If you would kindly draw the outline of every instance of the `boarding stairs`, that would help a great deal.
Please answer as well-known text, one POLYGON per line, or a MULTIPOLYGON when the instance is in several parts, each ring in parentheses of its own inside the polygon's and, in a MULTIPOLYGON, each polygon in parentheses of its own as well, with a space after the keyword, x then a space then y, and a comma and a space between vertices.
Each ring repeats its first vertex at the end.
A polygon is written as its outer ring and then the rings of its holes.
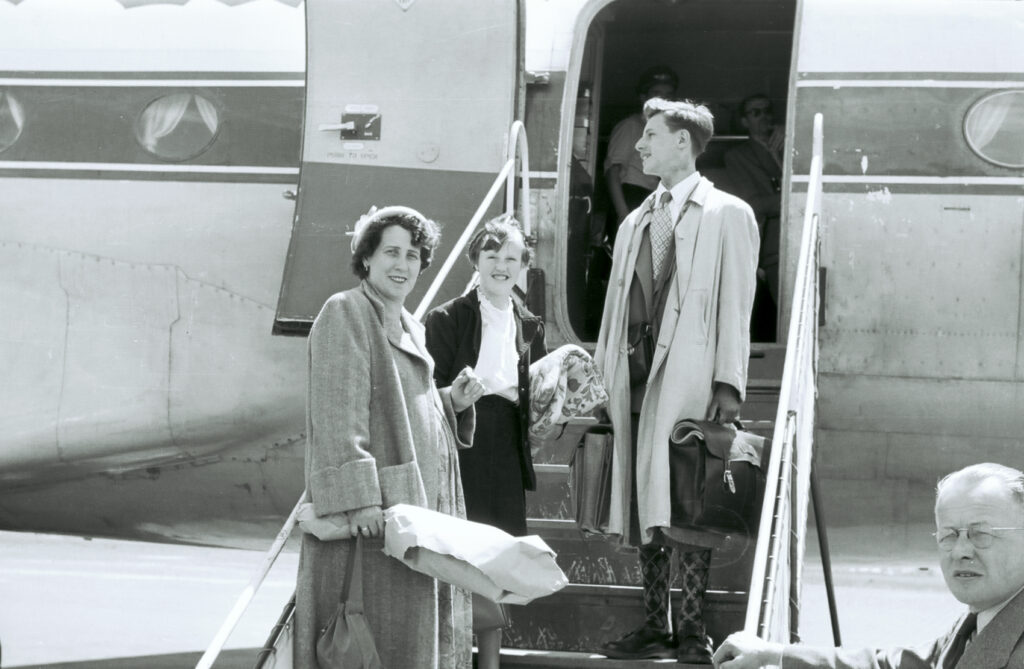
MULTIPOLYGON (((811 465, 816 388, 818 303, 818 220, 820 216, 822 123, 820 115, 815 119, 814 152, 804 218, 803 238, 785 346, 755 345, 750 363, 747 396, 742 415, 745 428, 773 439, 760 527, 754 537, 736 536, 714 551, 705 614, 710 635, 717 641, 742 628, 774 641, 796 640, 799 623, 799 589, 808 513, 815 487, 811 465)), ((641 625, 643 615, 639 567, 635 551, 619 548, 603 538, 583 536, 573 520, 568 467, 579 436, 549 440, 534 457, 539 486, 527 496, 528 527, 552 547, 570 583, 564 590, 524 606, 508 606, 511 622, 504 632, 501 667, 634 669, 665 664, 684 667, 673 660, 618 661, 596 654, 600 646, 641 625)), ((422 316, 450 267, 504 183, 507 187, 506 208, 514 212, 514 168, 519 157, 523 193, 529 189, 525 131, 518 121, 510 130, 508 160, 415 314, 422 316)), ((212 667, 224 643, 293 530, 296 512, 292 512, 265 560, 196 667, 202 669, 212 667)), ((291 667, 290 648, 291 605, 287 606, 264 647, 253 659, 256 669, 291 667)), ((822 544, 827 590, 831 592, 827 544, 822 544)), ((816 513, 819 541, 826 536, 820 513, 816 513)), ((835 641, 840 642, 833 604, 830 600, 835 641)), ((530 235, 528 205, 523 207, 524 226, 530 235)))
MULTIPOLYGON (((572 518, 567 464, 575 445, 552 441, 545 445, 534 459, 538 478, 537 491, 527 495, 528 525, 532 533, 540 535, 557 554, 557 561, 571 582, 564 590, 524 606, 509 606, 511 625, 505 632, 501 667, 639 667, 660 662, 612 661, 596 654, 599 647, 641 625, 643 618, 639 566, 635 549, 623 549, 600 537, 587 537, 581 534, 572 518)), ((714 550, 705 618, 711 636, 718 640, 743 627, 755 544, 748 536, 731 537, 723 548, 714 550)), ((765 356, 752 359, 752 372, 775 373, 762 378, 751 377, 743 413, 744 428, 771 438, 784 351, 780 346, 757 350, 765 356)), ((674 591, 673 607, 678 603, 679 593, 674 591)))

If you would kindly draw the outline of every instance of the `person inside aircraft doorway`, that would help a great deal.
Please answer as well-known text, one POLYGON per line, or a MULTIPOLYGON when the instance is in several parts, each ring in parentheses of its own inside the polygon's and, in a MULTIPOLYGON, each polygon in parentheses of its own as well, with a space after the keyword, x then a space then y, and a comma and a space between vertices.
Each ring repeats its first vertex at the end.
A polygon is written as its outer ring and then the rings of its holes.
MULTIPOLYGON (((610 136, 604 167, 606 184, 615 212, 616 227, 658 186, 658 177, 645 173, 635 146, 644 131, 645 119, 640 110, 615 125, 610 136)), ((674 96, 678 83, 678 78, 674 71, 666 66, 660 65, 646 70, 639 79, 636 89, 640 106, 649 99, 655 97, 670 99, 674 96)))
POLYGON ((644 105, 645 128, 636 146, 645 172, 660 179, 656 190, 625 219, 615 244, 612 268, 595 356, 609 395, 607 411, 615 434, 608 533, 639 549, 645 619, 642 627, 603 647, 607 657, 625 659, 676 657, 681 662, 710 664, 713 650, 702 618, 712 550, 722 539, 710 533, 672 526, 669 436, 677 420, 707 419, 730 425, 738 417, 745 392, 750 345, 749 326, 755 287, 759 240, 753 211, 744 201, 717 189, 696 170, 695 163, 713 134, 713 115, 704 105, 654 98, 644 105), (679 556, 683 598, 678 617, 673 621, 670 599, 672 557, 679 556))
MULTIPOLYGON (((781 213, 781 186, 785 137, 784 129, 776 124, 772 102, 765 94, 754 94, 741 101, 739 122, 750 138, 726 152, 724 161, 733 192, 750 205, 756 216, 762 239, 758 274, 770 294, 772 317, 779 299, 779 256, 781 213)), ((773 321, 771 331, 775 329, 773 321)))

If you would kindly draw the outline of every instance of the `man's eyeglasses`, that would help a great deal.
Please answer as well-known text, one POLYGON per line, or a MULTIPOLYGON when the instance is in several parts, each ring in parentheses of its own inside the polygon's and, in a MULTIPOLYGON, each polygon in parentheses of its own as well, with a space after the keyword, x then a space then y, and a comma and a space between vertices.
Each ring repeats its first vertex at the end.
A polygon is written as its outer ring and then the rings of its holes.
POLYGON ((748 108, 744 114, 754 117, 752 118, 759 118, 762 116, 773 115, 773 111, 771 107, 755 107, 753 108, 748 108))
POLYGON ((1024 527, 991 527, 987 525, 979 525, 975 524, 965 528, 944 528, 932 534, 935 538, 939 548, 945 551, 950 551, 955 547, 961 532, 965 533, 967 540, 977 548, 982 549, 992 547, 997 532, 1016 531, 1024 531, 1024 527))

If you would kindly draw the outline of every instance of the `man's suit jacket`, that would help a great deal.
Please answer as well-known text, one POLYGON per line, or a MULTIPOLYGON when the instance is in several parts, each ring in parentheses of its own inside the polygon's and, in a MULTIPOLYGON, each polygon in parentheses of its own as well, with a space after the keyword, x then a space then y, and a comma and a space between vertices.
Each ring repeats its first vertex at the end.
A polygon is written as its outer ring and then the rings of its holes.
POLYGON ((753 139, 748 140, 726 152, 723 158, 733 193, 748 203, 753 209, 759 224, 763 226, 769 217, 779 217, 781 197, 778 187, 782 178, 782 168, 765 146, 753 139))
POLYGON ((957 633, 963 623, 962 617, 950 631, 931 643, 920 647, 851 650, 839 648, 825 649, 795 645, 786 647, 781 665, 786 669, 1024 669, 1024 591, 1008 603, 967 647, 959 661, 953 665, 948 655, 957 633))

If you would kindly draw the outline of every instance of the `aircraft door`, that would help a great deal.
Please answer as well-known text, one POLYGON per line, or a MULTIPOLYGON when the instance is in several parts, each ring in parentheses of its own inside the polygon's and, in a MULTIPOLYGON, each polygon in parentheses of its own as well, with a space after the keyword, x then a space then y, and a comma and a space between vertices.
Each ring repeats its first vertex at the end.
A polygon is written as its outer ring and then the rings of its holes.
MULTIPOLYGON (((302 161, 294 225, 275 320, 275 334, 305 334, 326 298, 357 283, 350 269, 350 232, 356 220, 372 206, 398 204, 412 206, 442 224, 444 242, 435 255, 436 263, 421 277, 406 306, 413 309, 502 166, 510 123, 515 117, 520 87, 520 28, 523 13, 519 0, 428 2, 424 0, 306 0, 307 70, 302 161)), ((455 296, 465 286, 471 271, 466 262, 458 262, 436 301, 455 296)), ((496 202, 490 214, 499 214, 501 202, 496 202)))

